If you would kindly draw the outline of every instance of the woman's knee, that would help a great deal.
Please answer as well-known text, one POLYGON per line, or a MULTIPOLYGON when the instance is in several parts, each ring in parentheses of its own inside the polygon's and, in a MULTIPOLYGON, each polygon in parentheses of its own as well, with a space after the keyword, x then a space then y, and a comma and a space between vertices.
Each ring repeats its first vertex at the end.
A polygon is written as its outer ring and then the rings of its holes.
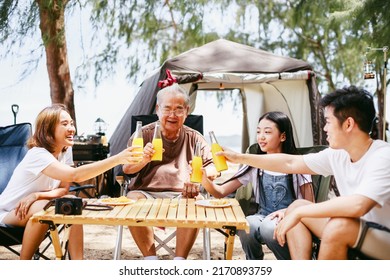
POLYGON ((250 238, 257 237, 261 222, 261 218, 257 215, 250 215, 252 216, 247 216, 246 219, 249 225, 249 229, 250 229, 249 233, 243 230, 238 231, 237 233, 241 240, 242 241, 247 239, 250 238))
POLYGON ((273 238, 273 234, 276 226, 276 218, 271 220, 268 216, 267 218, 264 219, 261 225, 261 229, 262 235, 267 236, 273 238))
POLYGON ((250 215, 252 216, 247 216, 246 218, 250 227, 250 231, 251 233, 257 231, 260 226, 262 222, 262 219, 257 215, 250 215))

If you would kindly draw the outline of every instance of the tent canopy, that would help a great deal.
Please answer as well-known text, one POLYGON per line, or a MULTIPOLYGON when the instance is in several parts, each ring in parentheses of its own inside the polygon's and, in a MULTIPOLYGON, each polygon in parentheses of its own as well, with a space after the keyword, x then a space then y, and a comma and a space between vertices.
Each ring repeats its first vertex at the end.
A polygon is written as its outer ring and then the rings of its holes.
POLYGON ((126 147, 127 140, 130 136, 131 115, 152 114, 155 110, 156 95, 159 89, 157 82, 167 78, 166 69, 170 70, 174 77, 178 78, 181 85, 188 90, 191 98, 191 109, 195 107, 196 93, 200 90, 218 90, 222 87, 226 89, 239 89, 242 99, 243 120, 242 143, 242 150, 245 151, 248 146, 255 141, 257 121, 261 115, 268 111, 276 110, 285 112, 290 118, 293 124, 296 143, 298 147, 310 146, 323 143, 322 123, 317 104, 319 97, 314 73, 311 66, 307 62, 293 58, 276 55, 269 52, 223 39, 219 39, 197 48, 192 49, 165 61, 162 65, 143 81, 137 94, 119 123, 110 140, 110 152, 113 156, 126 147), (201 80, 196 79, 190 82, 186 79, 181 83, 179 78, 191 74, 201 74, 201 80))

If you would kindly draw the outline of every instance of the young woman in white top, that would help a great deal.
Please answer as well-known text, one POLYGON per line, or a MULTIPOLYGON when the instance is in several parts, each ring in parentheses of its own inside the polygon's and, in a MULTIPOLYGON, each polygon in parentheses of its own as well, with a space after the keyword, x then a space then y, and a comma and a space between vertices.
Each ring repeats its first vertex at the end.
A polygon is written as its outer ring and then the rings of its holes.
MULTIPOLYGON (((42 110, 37 117, 34 134, 28 141, 29 150, 24 158, 16 168, 6 188, 0 196, 0 222, 6 224, 25 227, 25 231, 20 255, 20 259, 31 259, 48 229, 48 225, 37 223, 32 223, 29 219, 33 214, 43 209, 46 204, 52 199, 61 197, 68 194, 70 182, 81 182, 94 177, 120 164, 131 163, 136 153, 132 152, 132 148, 128 148, 116 155, 103 160, 75 168, 69 165, 73 164, 71 147, 74 143, 73 138, 75 131, 73 121, 65 106, 57 103, 42 110)), ((82 226, 73 225, 70 230, 69 251, 71 259, 83 259, 83 233, 82 226)))
MULTIPOLYGON (((273 253, 277 259, 291 259, 287 246, 281 247, 273 237, 274 228, 279 221, 283 219, 285 209, 297 198, 303 198, 314 202, 314 197, 311 176, 302 174, 289 174, 269 171, 264 169, 260 169, 245 165, 233 177, 220 185, 215 184, 205 176, 203 176, 202 185, 210 194, 217 198, 224 197, 232 193, 242 186, 251 183, 254 191, 255 200, 259 207, 257 213, 246 217, 250 225, 250 231, 248 234, 244 231, 238 231, 242 247, 246 254, 246 258, 252 260, 260 260, 264 258, 264 253, 261 245, 266 244, 273 253)), ((272 154, 281 153, 298 154, 293 137, 292 125, 288 116, 281 112, 274 111, 267 113, 260 117, 257 128, 257 140, 260 154, 272 154)))

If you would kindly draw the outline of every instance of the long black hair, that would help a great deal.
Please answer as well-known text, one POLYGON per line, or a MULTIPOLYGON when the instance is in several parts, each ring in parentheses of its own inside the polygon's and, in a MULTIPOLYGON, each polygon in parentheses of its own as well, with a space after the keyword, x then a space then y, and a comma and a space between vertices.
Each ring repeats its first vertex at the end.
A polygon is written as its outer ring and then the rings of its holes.
MULTIPOLYGON (((294 141, 292 125, 290 120, 288 116, 284 113, 279 111, 272 111, 267 113, 266 113, 259 118, 258 123, 264 119, 272 121, 276 126, 280 133, 280 134, 285 133, 285 140, 282 144, 282 153, 293 154, 299 154, 294 141)), ((238 178, 249 172, 253 167, 249 166, 245 166, 231 178, 222 183, 223 184, 238 178)), ((249 152, 256 154, 267 154, 261 150, 258 144, 257 145, 253 145, 249 152)), ((292 178, 292 174, 289 174, 289 184, 292 189, 293 187, 292 178)), ((293 192, 294 197, 296 192, 293 192)))
MULTIPOLYGON (((273 111, 266 113, 259 118, 258 123, 264 119, 272 121, 276 126, 280 133, 285 133, 286 140, 282 144, 282 152, 290 154, 298 154, 293 135, 293 131, 291 122, 288 116, 282 112, 278 111, 273 111)), ((251 170, 252 166, 246 166, 240 169, 242 170, 222 184, 226 183, 242 176, 251 170)), ((266 154, 266 152, 263 152, 258 144, 250 146, 249 153, 256 154, 266 154)))
MULTIPOLYGON (((265 114, 259 118, 258 123, 262 120, 264 119, 272 121, 276 126, 280 133, 281 134, 285 134, 286 139, 282 144, 282 153, 293 154, 298 154, 293 135, 293 130, 291 122, 288 116, 282 112, 278 111, 272 111, 265 114)), ((260 148, 261 153, 265 153, 261 151, 261 149, 260 148)))

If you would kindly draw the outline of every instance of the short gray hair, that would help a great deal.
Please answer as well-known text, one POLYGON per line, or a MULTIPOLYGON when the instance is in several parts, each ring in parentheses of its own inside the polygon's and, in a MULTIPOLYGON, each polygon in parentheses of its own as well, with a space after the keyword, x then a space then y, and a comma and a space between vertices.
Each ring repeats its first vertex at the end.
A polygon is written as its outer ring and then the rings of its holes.
POLYGON ((160 105, 162 99, 165 94, 170 93, 176 95, 181 95, 184 97, 184 101, 185 105, 188 105, 190 100, 190 99, 189 95, 185 89, 178 84, 176 83, 173 84, 162 89, 158 91, 157 96, 157 104, 160 105))

